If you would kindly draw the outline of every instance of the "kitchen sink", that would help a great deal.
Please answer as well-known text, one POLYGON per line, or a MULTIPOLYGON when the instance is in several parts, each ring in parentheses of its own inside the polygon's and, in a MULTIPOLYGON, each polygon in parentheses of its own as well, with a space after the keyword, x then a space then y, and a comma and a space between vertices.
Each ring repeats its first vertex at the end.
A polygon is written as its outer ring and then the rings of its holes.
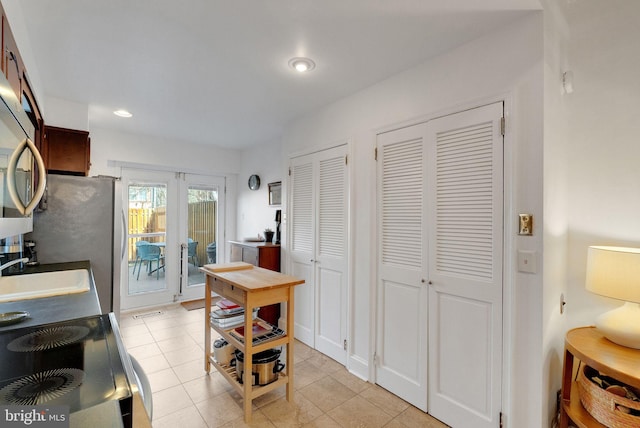
POLYGON ((0 303, 19 300, 39 298, 85 292, 90 290, 90 280, 89 271, 85 269, 73 269, 71 270, 66 270, 7 276, 0 277, 0 303))

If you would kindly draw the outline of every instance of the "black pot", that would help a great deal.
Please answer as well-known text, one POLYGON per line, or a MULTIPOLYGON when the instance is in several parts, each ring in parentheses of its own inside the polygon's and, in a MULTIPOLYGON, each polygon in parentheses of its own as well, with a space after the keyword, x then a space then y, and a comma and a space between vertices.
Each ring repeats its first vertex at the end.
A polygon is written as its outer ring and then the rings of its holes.
MULTIPOLYGON (((279 358, 281 351, 277 349, 270 349, 253 355, 252 360, 252 367, 251 371, 252 377, 252 385, 266 385, 278 379, 278 373, 284 369, 285 365, 280 362, 279 358)), ((236 349, 234 361, 232 360, 231 365, 236 365, 236 370, 238 381, 243 384, 244 378, 244 353, 236 349)))

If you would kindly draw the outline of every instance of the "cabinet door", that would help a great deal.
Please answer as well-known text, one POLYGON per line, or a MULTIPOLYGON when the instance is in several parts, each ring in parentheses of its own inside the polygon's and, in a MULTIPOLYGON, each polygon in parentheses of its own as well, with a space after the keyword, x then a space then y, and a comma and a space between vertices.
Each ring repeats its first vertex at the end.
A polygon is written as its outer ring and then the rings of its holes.
POLYGON ((88 176, 90 165, 90 141, 88 132, 47 126, 45 128, 45 144, 48 148, 48 170, 52 172, 73 175, 77 175, 88 176))
POLYGON ((14 38, 5 15, 2 16, 2 25, 4 49, 4 74, 19 101, 21 99, 22 87, 22 78, 24 71, 24 66, 21 58, 14 38))
POLYGON ((258 246, 259 253, 258 258, 258 266, 260 267, 278 272, 280 272, 280 246, 258 246))

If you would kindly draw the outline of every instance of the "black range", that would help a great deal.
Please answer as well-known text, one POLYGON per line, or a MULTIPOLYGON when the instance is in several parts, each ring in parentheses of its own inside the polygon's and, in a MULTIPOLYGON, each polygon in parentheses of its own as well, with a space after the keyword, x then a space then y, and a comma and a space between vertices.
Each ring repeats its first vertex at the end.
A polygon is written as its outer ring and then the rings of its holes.
POLYGON ((125 427, 131 425, 132 392, 127 377, 126 361, 121 358, 121 346, 113 329, 118 329, 114 314, 104 314, 31 327, 19 328, 0 332, 0 405, 68 405, 72 413, 112 400, 118 400, 125 427))

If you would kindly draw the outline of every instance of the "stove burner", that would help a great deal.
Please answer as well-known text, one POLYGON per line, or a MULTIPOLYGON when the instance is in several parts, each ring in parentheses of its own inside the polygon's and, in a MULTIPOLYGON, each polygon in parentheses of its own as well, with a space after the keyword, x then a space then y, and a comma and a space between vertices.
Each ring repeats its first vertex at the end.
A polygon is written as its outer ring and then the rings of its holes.
POLYGON ((71 344, 80 340, 87 336, 90 332, 89 328, 82 326, 57 326, 36 331, 17 338, 10 342, 6 347, 13 352, 36 352, 59 347, 71 344))
POLYGON ((64 368, 40 372, 23 377, 0 389, 0 402, 18 405, 36 405, 50 401, 66 394, 82 384, 84 377, 84 371, 71 368, 64 368))

